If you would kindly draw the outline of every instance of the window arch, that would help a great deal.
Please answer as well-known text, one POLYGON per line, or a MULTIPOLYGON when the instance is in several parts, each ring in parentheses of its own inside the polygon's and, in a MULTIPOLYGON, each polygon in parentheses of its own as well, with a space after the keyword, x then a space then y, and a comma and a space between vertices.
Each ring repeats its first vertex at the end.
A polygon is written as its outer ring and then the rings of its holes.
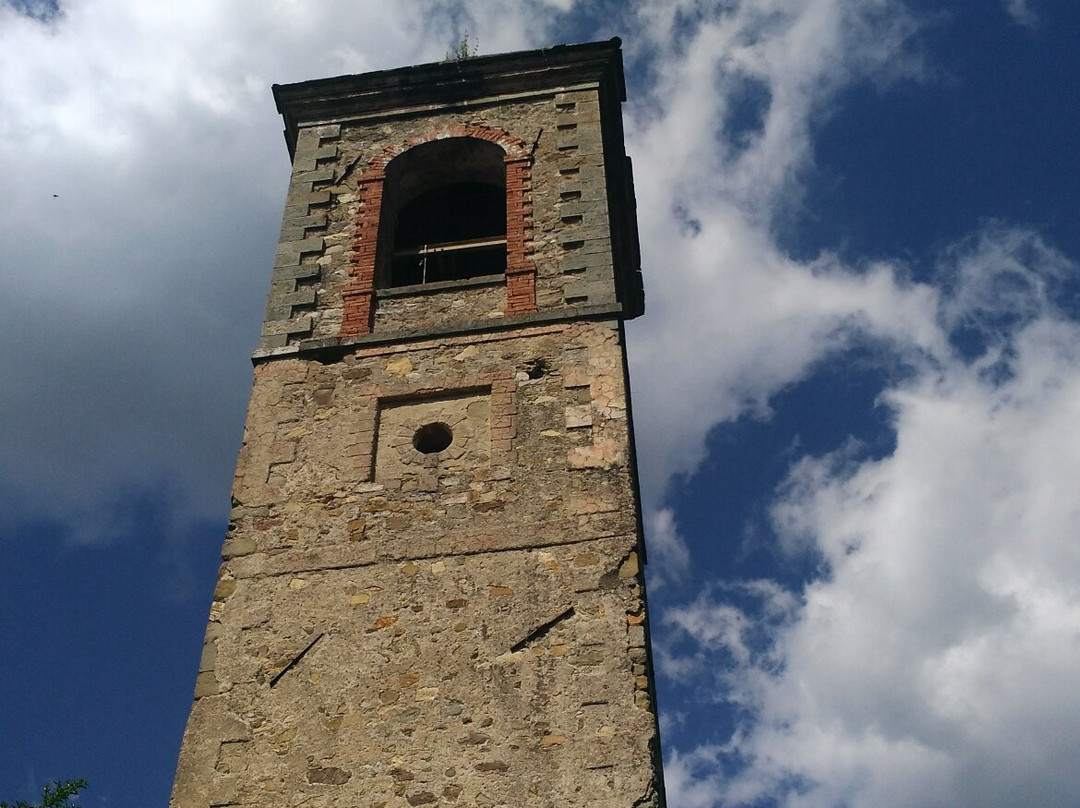
MULTIPOLYGON (((451 268, 442 267, 426 279, 430 284, 442 273, 447 281, 505 273, 506 315, 528 314, 537 311, 536 268, 531 258, 532 242, 531 153, 523 142, 504 131, 477 125, 466 126, 454 124, 387 149, 372 160, 358 179, 360 206, 349 262, 349 278, 342 290, 342 319, 339 334, 343 338, 372 333, 378 287, 411 286, 409 271, 394 272, 395 251, 404 262, 407 252, 445 235, 420 233, 408 223, 432 218, 421 214, 424 204, 445 212, 457 199, 475 192, 483 213, 467 226, 496 221, 494 189, 502 189, 503 228, 484 227, 479 241, 495 243, 455 244, 455 233, 469 242, 468 230, 450 228, 450 242, 437 240, 436 244, 456 246, 457 250, 442 249, 442 253, 461 252, 451 268), (436 202, 440 187, 449 198, 436 202), (403 215, 405 219, 399 243, 397 231, 403 215), (487 187, 482 189, 455 186, 463 184, 487 187), (417 204, 413 211, 404 210, 411 203, 417 204), (427 201, 420 201, 428 193, 433 194, 427 201)), ((430 266, 432 253, 426 250, 430 266)), ((411 277, 417 278, 415 265, 411 277)))
POLYGON ((387 164, 380 229, 377 285, 384 288, 464 279, 505 273, 506 265, 506 184, 505 153, 498 144, 469 137, 451 137, 420 144, 394 158, 387 164))

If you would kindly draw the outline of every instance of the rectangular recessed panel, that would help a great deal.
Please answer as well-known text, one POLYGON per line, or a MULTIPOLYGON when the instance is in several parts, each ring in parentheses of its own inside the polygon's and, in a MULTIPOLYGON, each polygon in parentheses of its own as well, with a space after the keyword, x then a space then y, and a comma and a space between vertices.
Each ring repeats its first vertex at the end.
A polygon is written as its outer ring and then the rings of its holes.
POLYGON ((399 482, 407 487, 419 483, 422 488, 438 482, 440 491, 455 487, 453 479, 465 471, 490 464, 490 392, 476 390, 450 395, 380 402, 378 407, 375 469, 377 482, 392 484, 399 482))

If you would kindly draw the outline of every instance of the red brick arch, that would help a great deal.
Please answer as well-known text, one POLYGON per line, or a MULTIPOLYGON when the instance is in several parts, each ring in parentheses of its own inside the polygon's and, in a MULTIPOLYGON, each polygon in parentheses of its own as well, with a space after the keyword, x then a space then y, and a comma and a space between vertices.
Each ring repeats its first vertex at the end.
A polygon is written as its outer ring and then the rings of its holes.
POLYGON ((532 247, 531 152, 524 142, 504 131, 487 127, 452 124, 386 148, 381 154, 371 159, 358 181, 361 210, 354 232, 352 256, 350 262, 350 279, 343 290, 343 316, 339 336, 346 337, 370 333, 372 329, 376 291, 374 285, 378 236, 387 166, 394 158, 417 146, 437 140, 453 138, 474 138, 498 144, 505 153, 506 180, 507 296, 505 311, 507 315, 536 312, 536 267, 529 257, 532 247))
POLYGON ((416 146, 439 140, 455 138, 474 138, 494 143, 500 146, 506 154, 506 161, 518 159, 530 160, 529 149, 523 141, 502 130, 476 125, 470 126, 451 124, 388 147, 379 155, 370 160, 359 181, 379 175, 385 176, 386 167, 390 161, 416 146))

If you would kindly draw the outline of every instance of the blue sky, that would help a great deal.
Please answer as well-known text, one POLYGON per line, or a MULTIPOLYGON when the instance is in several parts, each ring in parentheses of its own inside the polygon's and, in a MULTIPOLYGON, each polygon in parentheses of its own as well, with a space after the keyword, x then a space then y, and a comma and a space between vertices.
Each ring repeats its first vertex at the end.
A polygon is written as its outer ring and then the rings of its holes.
POLYGON ((0 1, 0 331, 8 348, 0 359, 0 543, 6 576, 0 591, 0 800, 31 799, 47 779, 88 777, 87 807, 164 805, 188 708, 229 501, 228 494, 289 168, 269 85, 439 60, 467 28, 484 54, 620 35, 628 68, 627 145, 635 166, 647 294, 647 315, 628 327, 636 425, 648 529, 650 592, 669 802, 674 808, 751 807, 1073 806, 1080 791, 1080 692, 1073 683, 1080 664, 1080 290, 1080 56, 1080 8, 1063 0, 642 0, 638 2, 318 2, 150 4, 136 0, 0 1))

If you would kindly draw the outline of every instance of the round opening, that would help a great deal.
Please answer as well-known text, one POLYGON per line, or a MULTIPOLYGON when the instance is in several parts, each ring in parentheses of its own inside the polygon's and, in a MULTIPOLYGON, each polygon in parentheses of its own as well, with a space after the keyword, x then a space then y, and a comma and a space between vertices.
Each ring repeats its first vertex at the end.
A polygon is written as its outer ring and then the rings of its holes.
POLYGON ((416 450, 424 454, 431 454, 440 452, 449 447, 453 439, 453 433, 445 423, 432 423, 423 426, 416 431, 413 438, 413 445, 416 450))

